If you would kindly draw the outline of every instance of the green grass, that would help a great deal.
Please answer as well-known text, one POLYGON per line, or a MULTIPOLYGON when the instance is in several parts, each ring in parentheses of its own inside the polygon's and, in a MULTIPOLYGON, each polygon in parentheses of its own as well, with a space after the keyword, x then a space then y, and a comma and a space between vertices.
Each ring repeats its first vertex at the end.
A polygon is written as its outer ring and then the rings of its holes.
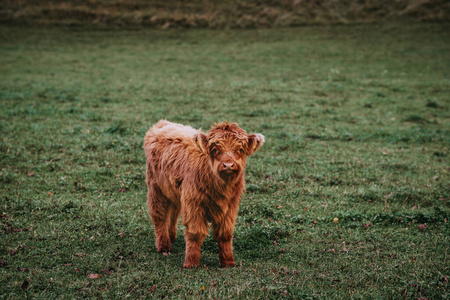
POLYGON ((449 23, 435 24, 394 24, 237 31, 207 31, 97 30, 15 27, 0 26, 0 129, 1 133, 0 156, 0 225, 0 297, 4 299, 85 297, 124 298, 293 298, 297 299, 354 298, 449 298, 448 284, 450 232, 449 228, 450 64, 449 23), (201 269, 182 270, 184 255, 183 228, 179 231, 172 256, 156 254, 153 227, 146 208, 145 161, 142 145, 145 131, 161 118, 207 129, 216 121, 232 121, 251 132, 264 133, 267 143, 249 159, 247 170, 247 191, 243 197, 235 231, 234 246, 237 268, 220 270, 216 242, 209 236, 202 248, 201 269), (101 278, 89 279, 88 274, 100 274, 101 278))

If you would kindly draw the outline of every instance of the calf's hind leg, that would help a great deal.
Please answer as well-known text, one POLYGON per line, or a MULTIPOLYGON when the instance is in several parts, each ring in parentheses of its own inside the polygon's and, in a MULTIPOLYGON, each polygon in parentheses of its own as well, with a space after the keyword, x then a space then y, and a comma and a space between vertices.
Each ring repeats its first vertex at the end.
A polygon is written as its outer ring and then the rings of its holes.
POLYGON ((162 252, 164 254, 170 254, 171 250, 171 240, 169 234, 169 230, 171 218, 171 214, 172 206, 169 200, 160 192, 158 188, 150 185, 148 186, 147 203, 150 214, 152 218, 155 229, 156 239, 156 247, 158 252, 162 252))
POLYGON ((170 241, 173 242, 174 242, 176 238, 177 228, 177 224, 180 213, 180 205, 173 204, 170 208, 170 214, 169 233, 170 241))

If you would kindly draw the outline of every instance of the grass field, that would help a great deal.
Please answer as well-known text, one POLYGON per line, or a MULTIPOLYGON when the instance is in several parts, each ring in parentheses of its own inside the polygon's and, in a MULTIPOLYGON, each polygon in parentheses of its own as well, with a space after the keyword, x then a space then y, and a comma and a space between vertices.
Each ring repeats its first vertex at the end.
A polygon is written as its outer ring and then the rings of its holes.
POLYGON ((450 231, 449 147, 450 143, 450 24, 415 23, 237 31, 184 31, 120 30, 110 31, 62 28, 0 27, 0 188, 0 299, 97 298, 284 298, 307 299, 344 298, 449 299, 450 231), (146 208, 145 159, 142 147, 144 134, 150 126, 162 118, 207 130, 214 122, 229 120, 250 131, 265 134, 266 144, 248 160, 246 190, 235 229, 234 248, 237 268, 220 269, 216 242, 209 236, 202 248, 201 269, 183 270, 184 243, 182 226, 170 257, 155 252, 153 227, 146 208))

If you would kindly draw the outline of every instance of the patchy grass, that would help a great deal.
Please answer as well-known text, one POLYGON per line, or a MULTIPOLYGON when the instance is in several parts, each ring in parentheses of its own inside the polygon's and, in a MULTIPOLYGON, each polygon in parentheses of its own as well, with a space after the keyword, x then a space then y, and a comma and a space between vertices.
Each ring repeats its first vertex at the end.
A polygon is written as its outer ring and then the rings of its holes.
POLYGON ((449 24, 394 24, 243 31, 89 31, 49 28, 1 27, 0 62, 1 197, 0 274, 2 298, 124 297, 215 298, 448 298, 449 253, 449 97, 450 46, 447 41, 449 24), (216 121, 235 121, 248 131, 264 133, 267 144, 248 161, 247 188, 236 225, 234 244, 237 268, 220 270, 216 244, 210 236, 204 243, 200 269, 183 271, 184 244, 182 227, 171 256, 163 256, 155 252, 153 227, 146 210, 145 161, 142 147, 144 132, 161 118, 207 129, 216 121))

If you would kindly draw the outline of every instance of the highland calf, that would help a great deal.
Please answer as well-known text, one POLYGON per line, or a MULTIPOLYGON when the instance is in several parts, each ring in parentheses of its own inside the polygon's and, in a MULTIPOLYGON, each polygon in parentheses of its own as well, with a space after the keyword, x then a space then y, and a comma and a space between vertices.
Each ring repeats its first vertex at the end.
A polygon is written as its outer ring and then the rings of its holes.
POLYGON ((214 238, 218 241, 220 265, 224 267, 234 267, 235 263, 232 251, 232 240, 234 228, 241 196, 245 187, 244 174, 247 157, 258 149, 265 142, 262 134, 248 134, 236 124, 221 123, 214 126, 205 134, 190 127, 161 120, 146 133, 144 146, 146 158, 146 181, 148 186, 147 203, 154 224, 156 236, 156 247, 158 252, 169 254, 171 250, 171 243, 175 240, 177 229, 177 221, 181 212, 185 230, 186 250, 184 268, 199 267, 201 245, 208 233, 208 223, 212 224, 214 238))

